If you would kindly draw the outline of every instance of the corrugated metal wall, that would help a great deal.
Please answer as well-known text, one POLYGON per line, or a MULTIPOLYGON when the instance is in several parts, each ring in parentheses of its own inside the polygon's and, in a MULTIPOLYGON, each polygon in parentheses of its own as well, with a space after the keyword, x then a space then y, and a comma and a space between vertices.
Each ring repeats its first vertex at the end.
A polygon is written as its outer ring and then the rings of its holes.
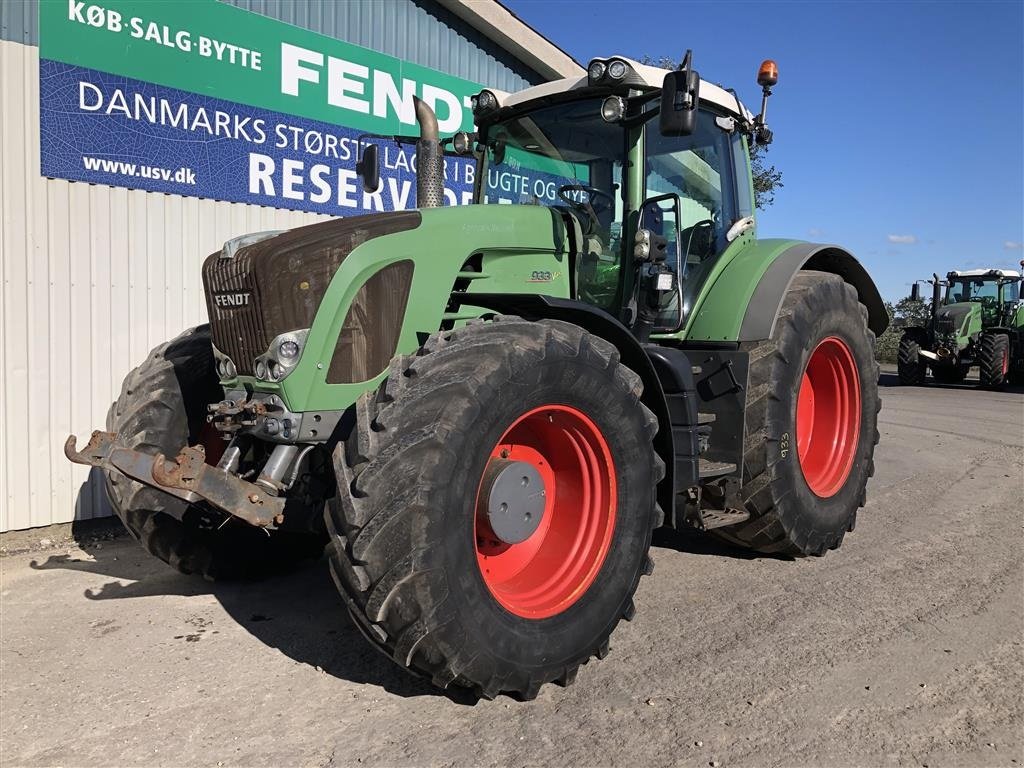
POLYGON ((0 41, 0 158, 0 280, 0 530, 19 529, 109 514, 99 483, 87 483, 87 468, 69 464, 62 454, 63 439, 72 431, 87 439, 90 430, 104 425, 106 411, 127 371, 142 360, 151 348, 206 318, 199 270, 202 258, 231 237, 248 232, 292 227, 327 218, 305 213, 41 178, 39 172, 38 48, 0 41))
POLYGON ((38 17, 39 7, 38 0, 0 0, 0 39, 30 45, 38 45, 38 17))
MULTIPOLYGON (((0 532, 110 514, 99 482, 91 482, 87 470, 64 460, 62 442, 71 431, 86 439, 91 429, 104 425, 106 411, 128 369, 138 364, 152 347, 205 319, 200 276, 200 260, 229 238, 245 232, 293 227, 323 218, 311 214, 48 179, 39 176, 38 0, 0 0, 0 532)), ((450 13, 426 0, 351 0, 345 3, 311 0, 232 0, 234 5, 508 91, 543 79, 450 13)))

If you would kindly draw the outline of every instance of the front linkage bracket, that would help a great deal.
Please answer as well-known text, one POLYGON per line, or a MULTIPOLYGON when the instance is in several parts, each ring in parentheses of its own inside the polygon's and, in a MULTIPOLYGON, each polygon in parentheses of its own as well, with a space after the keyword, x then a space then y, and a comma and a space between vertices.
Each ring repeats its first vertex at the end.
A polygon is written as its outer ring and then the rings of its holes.
POLYGON ((76 438, 72 434, 65 442, 64 453, 70 461, 107 470, 114 469, 138 481, 190 503, 205 501, 255 526, 272 529, 282 522, 285 499, 269 495, 266 490, 206 463, 203 446, 184 447, 174 460, 168 460, 161 454, 154 456, 116 445, 114 433, 96 431, 81 452, 76 450, 76 438))

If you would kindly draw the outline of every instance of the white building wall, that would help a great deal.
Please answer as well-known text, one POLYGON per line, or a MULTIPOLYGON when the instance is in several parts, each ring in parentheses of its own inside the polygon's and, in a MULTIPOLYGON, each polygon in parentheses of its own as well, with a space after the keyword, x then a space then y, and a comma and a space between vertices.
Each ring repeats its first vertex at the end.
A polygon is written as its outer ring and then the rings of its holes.
POLYGON ((206 319, 200 275, 201 261, 230 237, 254 231, 290 228, 327 218, 312 214, 50 179, 40 177, 38 47, 0 40, 0 374, 0 531, 27 528, 110 514, 100 482, 90 482, 88 469, 68 462, 61 451, 67 434, 75 432, 81 446, 94 428, 104 426, 106 412, 128 370, 139 363, 151 348, 206 319))

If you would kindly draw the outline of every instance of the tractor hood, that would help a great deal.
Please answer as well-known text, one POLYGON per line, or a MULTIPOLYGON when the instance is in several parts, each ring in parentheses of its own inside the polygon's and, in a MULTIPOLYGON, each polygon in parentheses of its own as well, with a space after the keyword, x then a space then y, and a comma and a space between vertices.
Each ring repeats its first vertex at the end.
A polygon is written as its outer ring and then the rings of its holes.
POLYGON ((935 330, 936 334, 966 336, 969 318, 976 313, 980 316, 980 305, 972 302, 960 302, 942 306, 938 309, 935 322, 935 330))
MULTIPOLYGON (((450 306, 451 293, 536 293, 569 297, 571 254, 580 229, 573 218, 541 205, 471 205, 375 214, 331 220, 284 232, 234 239, 204 261, 203 277, 217 363, 232 363, 219 373, 226 390, 252 385, 258 390, 281 393, 294 404, 306 403, 306 393, 327 391, 323 385, 360 385, 382 375, 392 355, 413 352, 425 336, 475 313, 471 306, 455 309, 450 306), (301 345, 301 355, 275 377, 274 350, 287 339, 301 345)), ((349 396, 337 391, 338 403, 349 396)))
POLYGON ((417 210, 337 219, 287 231, 235 249, 232 241, 206 259, 202 271, 214 346, 230 358, 239 374, 252 375, 254 359, 265 352, 273 339, 286 332, 309 328, 331 280, 344 260, 360 245, 374 238, 414 229, 420 225, 421 217, 417 210))

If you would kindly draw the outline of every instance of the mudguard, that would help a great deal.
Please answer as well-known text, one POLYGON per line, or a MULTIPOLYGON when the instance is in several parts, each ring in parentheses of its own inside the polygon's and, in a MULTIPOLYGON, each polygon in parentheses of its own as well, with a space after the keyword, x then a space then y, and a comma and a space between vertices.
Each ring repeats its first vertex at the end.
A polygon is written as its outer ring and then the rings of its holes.
POLYGON ((888 326, 889 318, 878 290, 868 273, 852 254, 839 246, 793 241, 761 240, 748 246, 725 264, 705 289, 697 302, 685 335, 686 341, 719 342, 754 342, 770 338, 785 295, 796 274, 802 270, 814 270, 837 274, 854 287, 860 301, 868 309, 868 327, 878 336, 888 326), (735 311, 737 306, 747 306, 743 313, 735 311))

